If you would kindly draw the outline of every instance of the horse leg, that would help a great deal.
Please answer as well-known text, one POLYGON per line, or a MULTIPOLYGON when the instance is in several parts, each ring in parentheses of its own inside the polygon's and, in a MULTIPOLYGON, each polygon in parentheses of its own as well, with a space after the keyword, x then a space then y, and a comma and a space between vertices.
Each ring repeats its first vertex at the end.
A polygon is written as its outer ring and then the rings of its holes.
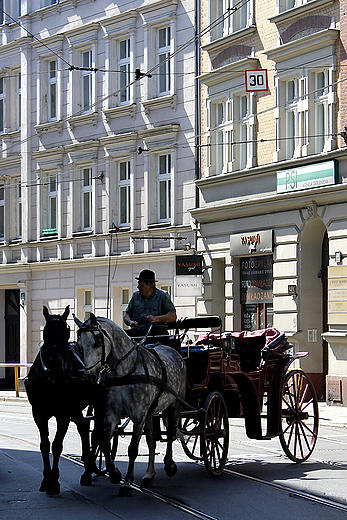
POLYGON ((102 440, 100 448, 104 454, 106 466, 106 470, 109 476, 109 479, 112 484, 118 484, 121 479, 121 474, 119 470, 115 467, 114 463, 114 459, 111 452, 111 437, 112 439, 114 429, 109 421, 105 418, 104 425, 104 430, 102 434, 102 440))
POLYGON ((40 486, 39 490, 42 492, 46 492, 50 485, 51 479, 51 468, 49 455, 50 451, 49 431, 48 426, 48 420, 42 417, 33 410, 33 417, 36 424, 39 430, 40 436, 40 450, 42 455, 43 465, 43 479, 40 486))
POLYGON ((89 420, 85 418, 81 411, 76 417, 72 418, 76 425, 81 439, 82 449, 82 460, 84 464, 84 472, 81 477, 80 482, 81 486, 88 486, 92 485, 92 475, 94 467, 92 455, 90 447, 89 436, 89 420))
POLYGON ((132 496, 131 485, 134 480, 134 466, 138 453, 138 448, 141 436, 143 431, 144 425, 144 419, 139 422, 134 422, 133 427, 133 431, 131 441, 129 445, 128 452, 129 461, 127 473, 124 482, 119 491, 118 496, 132 496))
POLYGON ((167 476, 172 477, 176 475, 177 471, 177 466, 173 459, 173 452, 172 448, 173 442, 176 437, 176 431, 178 426, 180 413, 180 409, 175 408, 174 404, 170 406, 164 413, 165 421, 167 428, 167 447, 166 454, 164 458, 164 468, 167 476))
POLYGON ((60 493, 59 474, 59 459, 62 452, 63 446, 63 441, 67 432, 70 420, 68 416, 63 418, 57 418, 57 430, 52 446, 53 462, 52 467, 51 478, 51 482, 48 490, 46 491, 47 495, 57 495, 60 493))
POLYGON ((146 488, 151 488, 154 484, 156 472, 155 471, 155 456, 156 440, 157 434, 154 429, 153 414, 150 414, 146 419, 144 431, 145 431, 146 439, 149 451, 149 456, 148 465, 146 473, 142 479, 141 484, 141 489, 146 488))

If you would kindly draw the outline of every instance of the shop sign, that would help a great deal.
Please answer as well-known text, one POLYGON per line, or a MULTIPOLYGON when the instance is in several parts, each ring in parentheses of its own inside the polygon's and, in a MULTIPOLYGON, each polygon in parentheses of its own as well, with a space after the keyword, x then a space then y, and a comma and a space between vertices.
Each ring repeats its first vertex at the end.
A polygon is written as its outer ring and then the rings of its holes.
POLYGON ((176 276, 175 281, 175 297, 202 297, 202 276, 193 276, 189 275, 187 276, 176 276))
POLYGON ((337 163, 333 160, 328 161, 290 169, 287 170, 277 171, 277 193, 284 193, 315 188, 323 186, 331 185, 336 183, 337 163))
POLYGON ((187 275, 194 276, 202 274, 202 267, 203 255, 186 255, 184 256, 176 256, 176 275, 187 275))
POLYGON ((328 325, 347 324, 347 266, 328 266, 328 325))
POLYGON ((230 248, 231 256, 238 256, 247 254, 258 253, 269 253, 273 252, 273 230, 265 230, 263 231, 246 232, 242 233, 233 235, 230 236, 230 248))
POLYGON ((240 258, 240 304, 249 304, 272 303, 273 299, 273 259, 272 255, 240 258))

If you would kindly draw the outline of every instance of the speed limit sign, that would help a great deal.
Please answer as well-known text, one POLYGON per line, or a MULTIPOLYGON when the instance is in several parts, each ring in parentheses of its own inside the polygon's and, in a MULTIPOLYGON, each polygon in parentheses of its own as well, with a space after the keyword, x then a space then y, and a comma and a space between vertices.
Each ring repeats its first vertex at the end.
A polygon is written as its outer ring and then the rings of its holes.
POLYGON ((255 69, 253 70, 245 70, 245 78, 246 90, 247 92, 260 91, 268 91, 268 86, 267 69, 255 69))

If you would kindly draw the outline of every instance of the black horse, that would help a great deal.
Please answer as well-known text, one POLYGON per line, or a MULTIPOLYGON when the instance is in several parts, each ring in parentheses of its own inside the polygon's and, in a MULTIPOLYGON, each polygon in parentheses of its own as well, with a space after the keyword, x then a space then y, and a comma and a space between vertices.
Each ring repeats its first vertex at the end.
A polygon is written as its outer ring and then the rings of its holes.
POLYGON ((69 343, 70 329, 66 321, 69 314, 69 305, 62 315, 50 315, 47 309, 44 305, 43 312, 46 322, 43 332, 43 338, 44 342, 24 382, 29 401, 32 407, 32 414, 40 433, 40 448, 43 460, 43 479, 39 490, 51 495, 56 495, 60 493, 59 474, 59 459, 62 452, 64 438, 71 420, 76 424, 82 442, 82 455, 85 471, 80 480, 81 485, 91 485, 94 462, 90 452, 89 431, 89 422, 83 415, 82 410, 91 403, 90 387, 83 379, 84 365, 75 347, 69 343), (52 446, 53 461, 52 468, 50 462, 50 447, 48 422, 51 417, 56 417, 57 429, 52 446))

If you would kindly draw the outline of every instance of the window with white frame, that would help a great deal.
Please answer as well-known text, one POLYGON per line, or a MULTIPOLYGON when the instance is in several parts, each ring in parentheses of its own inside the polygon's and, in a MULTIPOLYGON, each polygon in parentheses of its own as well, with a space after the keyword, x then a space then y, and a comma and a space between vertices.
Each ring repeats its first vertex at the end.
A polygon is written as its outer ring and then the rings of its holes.
POLYGON ((158 284, 158 288, 168 293, 171 298, 172 295, 172 289, 171 284, 165 283, 161 284, 158 284))
POLYGON ((291 9, 299 7, 303 5, 311 2, 313 0, 276 0, 276 12, 279 13, 284 12, 291 9))
POLYGON ((210 37, 211 41, 227 36, 235 32, 246 28, 252 24, 253 14, 254 0, 210 0, 210 18, 211 28, 210 37))
POLYGON ((48 63, 48 91, 47 96, 48 120, 57 120, 57 60, 50 60, 48 63))
POLYGON ((4 132, 5 126, 5 91, 4 78, 0 76, 0 133, 4 132))
POLYGON ((48 6, 53 5, 59 2, 59 0, 44 0, 44 7, 48 6))
POLYGON ((121 289, 120 310, 121 315, 121 319, 120 323, 122 323, 125 329, 126 329, 130 328, 123 322, 123 318, 126 312, 126 309, 130 299, 130 289, 127 287, 122 287, 121 289))
POLYGON ((81 56, 82 67, 81 74, 81 107, 83 112, 87 112, 91 110, 92 98, 92 71, 87 69, 91 69, 92 65, 92 50, 82 51, 81 56))
POLYGON ((171 154, 164 154, 158 156, 158 218, 159 222, 166 222, 170 221, 171 217, 171 154))
POLYGON ((21 127, 21 74, 19 71, 16 75, 16 86, 17 106, 17 128, 20 129, 21 127))
POLYGON ((85 289, 83 292, 83 317, 84 321, 88 319, 89 318, 92 311, 92 290, 90 289, 85 289))
POLYGON ((325 70, 314 73, 315 84, 314 95, 314 104, 315 108, 314 112, 315 116, 315 152, 320 153, 325 151, 327 142, 329 129, 328 120, 329 116, 328 107, 328 71, 325 70))
POLYGON ((0 185, 0 240, 4 241, 5 221, 5 192, 4 185, 0 185))
POLYGON ((120 104, 124 103, 128 103, 130 100, 130 38, 118 41, 118 64, 120 72, 119 77, 119 87, 120 91, 119 96, 119 100, 120 104))
POLYGON ((22 236, 22 195, 21 182, 19 181, 15 183, 16 189, 16 234, 17 238, 21 238, 22 236))
POLYGON ((121 161, 118 165, 118 192, 119 214, 119 226, 130 226, 130 209, 131 205, 130 200, 130 171, 131 165, 130 161, 121 161))
POLYGON ((169 94, 171 86, 170 83, 170 44, 171 40, 170 35, 170 25, 165 27, 159 28, 157 30, 157 53, 158 75, 158 95, 162 95, 169 94))
POLYGON ((82 226, 82 230, 92 230, 92 172, 91 168, 83 168, 82 173, 82 193, 81 208, 82 226))
POLYGON ((250 123, 252 114, 250 96, 249 94, 244 94, 238 95, 230 93, 227 99, 209 102, 208 116, 210 129, 208 137, 210 154, 209 161, 209 170, 208 175, 217 175, 247 168, 255 165, 252 163, 254 142, 253 136, 254 128, 250 123))
POLYGON ((292 159, 295 155, 296 146, 298 141, 298 82, 296 78, 289 80, 285 82, 286 99, 285 110, 285 118, 286 130, 285 137, 286 159, 292 159))
POLYGON ((57 214, 58 208, 58 178, 56 173, 51 173, 46 175, 42 190, 43 196, 42 205, 43 203, 43 213, 42 234, 45 235, 53 234, 57 232, 58 218, 57 214))

